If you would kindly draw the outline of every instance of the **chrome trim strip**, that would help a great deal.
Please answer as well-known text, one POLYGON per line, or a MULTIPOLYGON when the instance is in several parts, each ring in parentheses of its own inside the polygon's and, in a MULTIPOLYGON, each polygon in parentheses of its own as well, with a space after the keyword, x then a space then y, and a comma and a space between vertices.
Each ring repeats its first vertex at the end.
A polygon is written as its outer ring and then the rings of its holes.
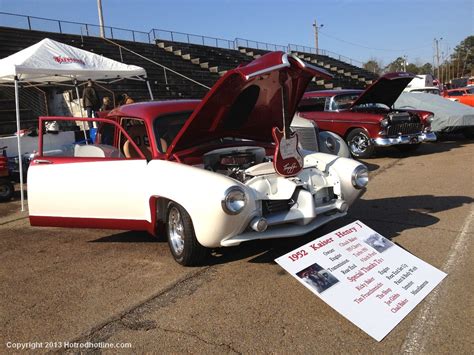
POLYGON ((290 67, 291 65, 288 60, 288 56, 285 52, 282 56, 282 64, 277 65, 267 68, 254 72, 246 76, 246 80, 248 80, 257 76, 273 71, 286 67, 290 67))
POLYGON ((306 68, 309 68, 313 70, 329 76, 332 78, 335 76, 324 69, 323 68, 317 67, 302 60, 294 54, 291 54, 291 57, 299 63, 300 63, 300 65, 306 68))

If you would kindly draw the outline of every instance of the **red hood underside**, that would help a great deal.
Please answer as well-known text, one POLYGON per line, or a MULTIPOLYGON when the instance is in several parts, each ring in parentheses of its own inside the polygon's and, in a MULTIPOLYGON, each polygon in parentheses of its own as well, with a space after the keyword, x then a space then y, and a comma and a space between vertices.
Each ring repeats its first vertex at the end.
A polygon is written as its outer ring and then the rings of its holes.
POLYGON ((211 89, 184 125, 168 149, 167 155, 200 144, 226 137, 232 137, 267 142, 273 141, 272 134, 272 127, 283 128, 282 99, 280 81, 281 76, 287 78, 284 82, 287 94, 286 110, 290 121, 307 86, 313 77, 331 78, 332 76, 324 70, 307 64, 295 57, 281 52, 273 52, 265 55, 244 66, 228 71, 211 89))

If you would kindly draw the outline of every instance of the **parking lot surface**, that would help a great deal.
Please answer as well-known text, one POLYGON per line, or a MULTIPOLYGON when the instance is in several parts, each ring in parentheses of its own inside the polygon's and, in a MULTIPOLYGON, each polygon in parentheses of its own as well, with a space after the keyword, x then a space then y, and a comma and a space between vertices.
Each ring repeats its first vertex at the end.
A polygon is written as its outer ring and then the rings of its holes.
POLYGON ((8 352, 7 342, 88 342, 131 343, 133 353, 154 351, 166 353, 402 353, 470 354, 473 350, 474 288, 474 143, 456 137, 433 144, 424 144, 416 154, 402 155, 390 149, 367 161, 371 176, 368 191, 352 207, 347 217, 333 222, 303 237, 245 243, 240 246, 216 250, 208 265, 195 268, 183 268, 173 260, 166 243, 143 233, 103 230, 45 228, 30 228, 26 213, 19 212, 19 199, 0 205, 0 294, 1 352, 8 352), (448 277, 381 342, 377 342, 303 287, 273 261, 277 257, 335 229, 358 219, 418 257, 448 273, 448 277))

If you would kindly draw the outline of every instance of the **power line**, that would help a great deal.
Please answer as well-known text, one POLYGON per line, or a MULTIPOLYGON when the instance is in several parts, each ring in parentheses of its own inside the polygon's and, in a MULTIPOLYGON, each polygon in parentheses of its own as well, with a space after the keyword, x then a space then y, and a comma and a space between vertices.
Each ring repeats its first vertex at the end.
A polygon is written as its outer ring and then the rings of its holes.
POLYGON ((397 49, 377 48, 369 47, 364 45, 355 43, 330 35, 326 33, 320 29, 319 34, 321 34, 327 37, 340 41, 344 43, 363 48, 372 50, 385 51, 391 51, 395 52, 406 51, 410 51, 423 48, 430 47, 431 47, 431 45, 425 46, 418 46, 414 48, 401 49, 397 49))

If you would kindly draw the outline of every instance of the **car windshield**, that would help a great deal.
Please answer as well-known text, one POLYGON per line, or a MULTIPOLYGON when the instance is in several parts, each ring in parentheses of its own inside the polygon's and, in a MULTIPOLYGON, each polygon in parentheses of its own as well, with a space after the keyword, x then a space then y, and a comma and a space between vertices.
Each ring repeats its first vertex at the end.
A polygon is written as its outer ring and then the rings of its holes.
POLYGON ((174 113, 172 114, 164 115, 157 117, 154 121, 154 129, 155 137, 158 149, 162 153, 166 153, 167 148, 173 141, 187 120, 191 116, 192 111, 188 112, 174 113))
POLYGON ((333 111, 344 110, 350 108, 354 102, 359 96, 361 94, 355 93, 351 93, 353 94, 343 94, 335 96, 332 101, 331 106, 331 111, 333 111))
POLYGON ((474 87, 472 88, 467 88, 466 91, 468 94, 474 94, 474 87))
POLYGON ((435 94, 439 95, 440 94, 440 90, 434 88, 432 89, 428 89, 422 88, 424 89, 417 89, 410 91, 413 92, 422 92, 426 93, 435 94))

